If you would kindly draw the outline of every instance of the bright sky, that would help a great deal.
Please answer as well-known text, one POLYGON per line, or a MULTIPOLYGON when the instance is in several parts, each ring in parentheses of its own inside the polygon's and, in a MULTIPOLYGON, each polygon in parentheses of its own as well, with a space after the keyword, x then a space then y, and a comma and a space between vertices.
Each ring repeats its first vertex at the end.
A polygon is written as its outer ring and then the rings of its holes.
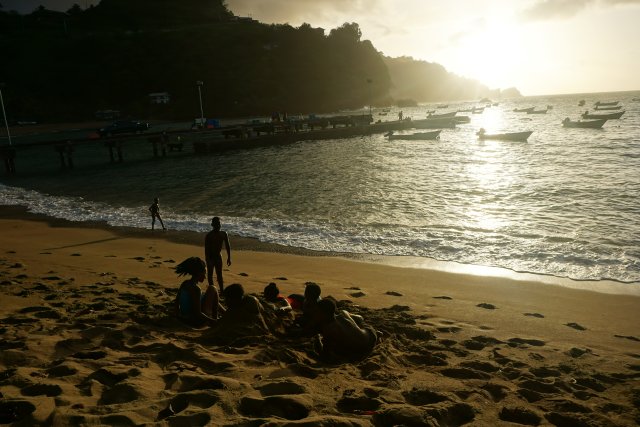
MULTIPOLYGON (((266 23, 288 23, 296 27, 305 22, 328 31, 346 22, 358 22, 365 39, 371 40, 376 48, 388 56, 408 56, 438 63, 457 74, 479 80, 492 88, 516 87, 525 95, 633 90, 640 90, 640 0, 227 0, 228 7, 237 15, 248 16, 266 23)), ((42 4, 47 8, 67 10, 75 1, 83 7, 97 0, 0 0, 6 9, 42 4)))

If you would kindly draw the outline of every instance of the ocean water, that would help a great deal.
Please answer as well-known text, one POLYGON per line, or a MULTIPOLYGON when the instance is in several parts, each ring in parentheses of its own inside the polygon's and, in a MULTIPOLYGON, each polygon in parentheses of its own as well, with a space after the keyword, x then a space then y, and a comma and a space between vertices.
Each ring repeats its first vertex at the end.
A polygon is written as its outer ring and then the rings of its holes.
MULTIPOLYGON (((311 250, 388 255, 406 255, 584 280, 612 280, 640 285, 640 102, 632 101, 640 92, 626 93, 532 97, 502 102, 480 114, 462 113, 471 117, 470 123, 443 130, 439 141, 389 141, 382 135, 332 140, 300 142, 292 145, 233 151, 215 155, 150 160, 150 149, 139 153, 127 152, 128 158, 147 159, 110 165, 104 147, 77 149, 75 171, 59 172, 52 148, 35 150, 17 166, 38 172, 0 178, 0 205, 24 205, 34 212, 79 221, 105 221, 109 224, 151 228, 147 209, 155 196, 159 197, 162 215, 169 229, 208 231, 211 216, 221 216, 224 228, 237 235, 311 250), (567 116, 574 119, 597 101, 620 101, 626 113, 618 120, 608 121, 602 130, 562 128, 560 121, 567 116), (533 130, 528 142, 479 141, 475 134, 480 127, 492 132, 533 130), (515 114, 512 109, 533 106, 540 110, 549 104, 554 108, 544 115, 515 114), (579 99, 586 99, 585 107, 577 107, 579 99)), ((422 118, 437 104, 402 109, 405 117, 422 118)), ((386 114, 374 109, 374 119, 396 119, 399 108, 393 108, 386 114)), ((457 102, 437 112, 468 108, 478 102, 457 102)))

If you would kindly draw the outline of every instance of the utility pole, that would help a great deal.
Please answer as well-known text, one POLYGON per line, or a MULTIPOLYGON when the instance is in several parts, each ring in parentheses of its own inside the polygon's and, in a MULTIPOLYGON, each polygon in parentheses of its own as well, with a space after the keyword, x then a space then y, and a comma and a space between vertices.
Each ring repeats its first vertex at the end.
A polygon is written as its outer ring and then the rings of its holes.
POLYGON ((0 84, 0 103, 2 106, 2 110, 6 128, 9 144, 11 147, 12 143, 12 142, 8 123, 2 93, 1 88, 5 85, 3 84, 4 83, 0 84))
POLYGON ((200 104, 201 118, 201 122, 200 124, 203 129, 205 125, 205 123, 203 111, 203 105, 202 101, 201 88, 203 85, 204 84, 203 81, 197 81, 196 84, 198 88, 199 98, 200 104))

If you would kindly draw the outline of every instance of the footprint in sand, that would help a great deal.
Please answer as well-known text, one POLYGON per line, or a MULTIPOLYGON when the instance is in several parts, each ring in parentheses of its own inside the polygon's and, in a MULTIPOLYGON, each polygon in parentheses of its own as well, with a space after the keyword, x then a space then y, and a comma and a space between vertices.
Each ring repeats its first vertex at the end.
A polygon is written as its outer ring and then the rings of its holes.
POLYGON ((244 277, 248 277, 249 275, 247 273, 241 272, 243 273, 239 273, 238 275, 244 277))
POLYGON ((630 336, 618 335, 617 334, 613 337, 624 339, 640 342, 640 339, 634 336, 630 336))
POLYGON ((564 324, 567 326, 580 331, 585 331, 586 329, 585 327, 581 326, 581 325, 574 322, 569 322, 571 323, 564 324))
POLYGON ((353 286, 351 287, 345 288, 343 289, 350 290, 354 290, 358 291, 362 289, 361 288, 353 286))
POLYGON ((545 316, 539 313, 524 313, 525 317, 526 316, 538 318, 544 318, 545 316))
POLYGON ((354 293, 348 294, 352 297, 357 298, 359 298, 367 295, 363 292, 356 292, 354 293))
POLYGON ((285 277, 277 277, 272 280, 279 280, 284 281, 289 280, 285 277))
POLYGON ((497 307, 492 304, 486 303, 481 303, 477 305, 477 307, 493 310, 497 308, 497 307))
POLYGON ((395 291, 388 291, 384 294, 392 296, 396 296, 400 297, 404 295, 400 293, 395 291))
POLYGON ((451 300, 452 300, 452 298, 448 296, 437 296, 432 298, 434 298, 434 299, 451 300))

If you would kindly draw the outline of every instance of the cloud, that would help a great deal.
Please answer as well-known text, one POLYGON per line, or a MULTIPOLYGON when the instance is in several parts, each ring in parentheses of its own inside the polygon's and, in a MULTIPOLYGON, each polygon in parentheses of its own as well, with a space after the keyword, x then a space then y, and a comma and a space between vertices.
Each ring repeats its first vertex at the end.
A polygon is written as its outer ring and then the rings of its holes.
POLYGON ((526 21, 530 21, 571 18, 591 6, 609 7, 619 5, 640 5, 640 0, 537 0, 533 5, 521 12, 520 18, 526 21))

